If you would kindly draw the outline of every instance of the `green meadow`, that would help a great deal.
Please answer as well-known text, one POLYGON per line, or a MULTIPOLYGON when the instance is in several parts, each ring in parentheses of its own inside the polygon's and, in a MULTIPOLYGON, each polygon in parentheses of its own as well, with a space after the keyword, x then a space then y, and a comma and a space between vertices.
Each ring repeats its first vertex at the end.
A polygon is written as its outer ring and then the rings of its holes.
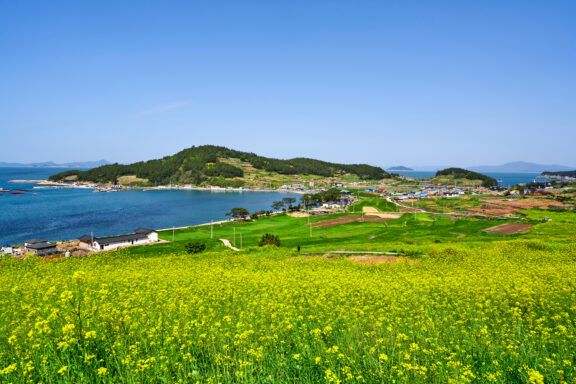
MULTIPOLYGON (((525 239, 534 239, 565 243, 573 241, 576 233, 576 215, 572 212, 555 212, 533 209, 520 212, 523 219, 489 220, 474 218, 455 218, 449 215, 424 213, 406 213, 399 218, 385 223, 357 222, 329 227, 316 227, 307 225, 348 215, 354 215, 360 217, 360 213, 345 213, 321 216, 301 217, 292 217, 287 215, 263 216, 253 221, 228 222, 220 224, 198 226, 182 229, 162 231, 159 237, 169 243, 127 249, 126 252, 134 252, 138 254, 154 254, 158 252, 181 252, 188 242, 200 241, 205 243, 207 250, 225 250, 220 239, 226 239, 238 248, 256 247, 263 234, 270 233, 280 237, 282 247, 296 249, 299 245, 303 253, 315 253, 341 250, 350 251, 366 251, 397 252, 412 256, 423 254, 432 249, 451 247, 474 248, 485 247, 493 242, 520 238, 525 239), (517 222, 533 224, 532 229, 526 233, 514 235, 505 235, 481 232, 484 229, 507 222, 517 222), (553 219, 548 222, 541 222, 546 218, 553 219)), ((392 209, 385 204, 379 208, 392 209)))

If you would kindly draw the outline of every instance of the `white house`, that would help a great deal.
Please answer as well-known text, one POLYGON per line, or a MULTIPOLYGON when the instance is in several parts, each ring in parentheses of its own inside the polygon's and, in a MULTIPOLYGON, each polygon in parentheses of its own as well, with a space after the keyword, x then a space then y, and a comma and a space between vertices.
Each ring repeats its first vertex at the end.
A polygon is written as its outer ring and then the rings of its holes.
POLYGON ((85 235, 78 238, 80 247, 97 251, 103 251, 116 249, 128 246, 149 244, 151 243, 158 242, 158 233, 154 230, 143 228, 138 228, 133 233, 129 234, 98 238, 85 235))

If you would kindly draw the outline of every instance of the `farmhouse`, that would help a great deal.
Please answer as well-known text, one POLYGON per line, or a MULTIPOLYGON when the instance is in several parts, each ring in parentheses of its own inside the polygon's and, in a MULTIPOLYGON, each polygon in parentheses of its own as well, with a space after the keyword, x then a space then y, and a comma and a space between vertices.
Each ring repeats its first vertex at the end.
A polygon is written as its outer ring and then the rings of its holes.
POLYGON ((24 242, 26 253, 31 253, 36 254, 39 256, 44 256, 54 254, 60 252, 57 248, 56 245, 40 239, 31 239, 24 242))
POLYGON ((149 244, 158 241, 158 233, 153 230, 145 228, 138 228, 133 233, 107 237, 101 237, 101 238, 84 235, 79 238, 79 246, 88 249, 98 251, 103 251, 115 249, 128 246, 149 244))

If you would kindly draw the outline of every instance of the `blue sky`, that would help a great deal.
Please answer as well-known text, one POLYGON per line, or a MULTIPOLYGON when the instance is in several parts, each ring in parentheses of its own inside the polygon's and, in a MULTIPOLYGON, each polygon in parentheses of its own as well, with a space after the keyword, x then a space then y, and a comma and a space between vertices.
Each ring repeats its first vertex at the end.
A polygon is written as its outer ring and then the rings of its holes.
POLYGON ((215 144, 281 158, 304 156, 339 162, 363 162, 378 165, 465 165, 496 164, 517 160, 576 165, 576 1, 234 1, 0 1, 0 161, 30 162, 51 160, 59 162, 102 159, 124 163, 161 157, 193 145, 215 144))

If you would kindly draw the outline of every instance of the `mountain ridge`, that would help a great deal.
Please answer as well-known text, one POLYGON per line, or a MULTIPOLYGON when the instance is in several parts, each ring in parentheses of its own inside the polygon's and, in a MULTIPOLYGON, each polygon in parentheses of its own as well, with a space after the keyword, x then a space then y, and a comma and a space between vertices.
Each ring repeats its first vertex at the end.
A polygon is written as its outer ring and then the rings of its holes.
POLYGON ((4 162, 0 162, 0 168, 94 168, 105 165, 112 164, 112 163, 104 159, 100 160, 94 161, 84 161, 64 163, 56 163, 52 161, 41 162, 33 163, 20 163, 4 162))

